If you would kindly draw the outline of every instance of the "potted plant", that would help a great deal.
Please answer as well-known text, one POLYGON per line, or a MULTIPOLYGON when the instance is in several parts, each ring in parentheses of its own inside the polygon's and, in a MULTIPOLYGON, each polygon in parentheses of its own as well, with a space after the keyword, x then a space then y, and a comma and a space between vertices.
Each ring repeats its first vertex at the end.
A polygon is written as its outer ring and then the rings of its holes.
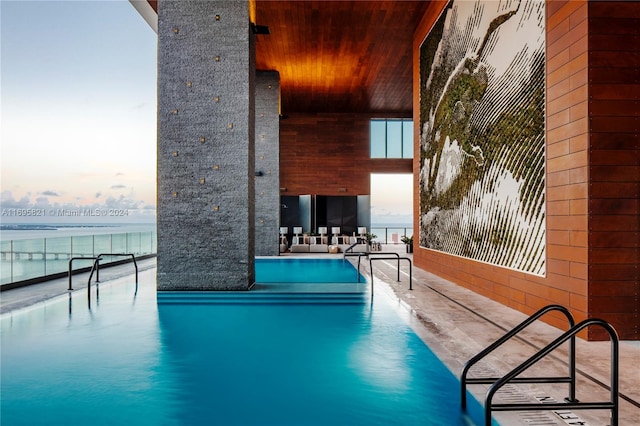
POLYGON ((413 235, 410 237, 406 237, 408 236, 404 235, 401 237, 401 241, 405 244, 407 253, 413 253, 413 235))
POLYGON ((367 232, 364 234, 368 245, 371 246, 372 242, 376 237, 377 239, 377 235, 373 234, 369 232, 367 232))
POLYGON ((367 243, 367 251, 375 251, 375 245, 373 244, 373 240, 378 236, 374 234, 369 232, 366 232, 364 235, 365 238, 367 243))

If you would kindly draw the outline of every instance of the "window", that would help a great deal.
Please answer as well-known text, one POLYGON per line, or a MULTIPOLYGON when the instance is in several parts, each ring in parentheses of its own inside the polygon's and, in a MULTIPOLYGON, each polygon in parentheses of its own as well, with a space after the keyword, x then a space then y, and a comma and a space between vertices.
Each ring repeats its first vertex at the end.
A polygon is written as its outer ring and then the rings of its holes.
POLYGON ((373 119, 370 123, 370 150, 371 158, 413 158, 413 121, 405 119, 373 119))

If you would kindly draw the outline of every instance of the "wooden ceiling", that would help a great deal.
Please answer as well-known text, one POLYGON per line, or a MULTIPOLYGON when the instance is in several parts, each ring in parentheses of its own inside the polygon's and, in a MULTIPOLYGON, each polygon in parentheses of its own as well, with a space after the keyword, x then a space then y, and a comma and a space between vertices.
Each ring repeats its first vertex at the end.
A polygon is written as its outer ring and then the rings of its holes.
MULTIPOLYGON (((412 41, 414 32, 430 1, 321 1, 255 0, 255 24, 270 28, 270 35, 256 35, 256 66, 258 70, 277 70, 281 80, 281 114, 320 112, 352 112, 361 113, 378 112, 404 114, 412 112, 412 41)), ((155 1, 149 0, 155 9, 155 1)))

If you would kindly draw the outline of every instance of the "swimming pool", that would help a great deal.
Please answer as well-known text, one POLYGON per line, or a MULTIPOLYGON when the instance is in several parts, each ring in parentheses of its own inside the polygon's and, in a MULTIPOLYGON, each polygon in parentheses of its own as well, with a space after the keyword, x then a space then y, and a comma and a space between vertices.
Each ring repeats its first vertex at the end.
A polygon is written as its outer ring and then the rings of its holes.
POLYGON ((366 282, 366 279, 354 268, 350 262, 340 259, 302 258, 256 258, 256 282, 261 283, 349 283, 366 282))
POLYGON ((2 391, 1 420, 3 425, 26 424, 104 425, 121 424, 154 425, 328 425, 387 425, 392 424, 465 425, 459 410, 458 381, 402 319, 395 303, 381 292, 371 304, 298 304, 294 303, 194 304, 157 303, 154 271, 142 272, 138 294, 134 295, 134 284, 123 280, 100 286, 99 297, 88 310, 86 294, 82 291, 34 309, 2 316, 2 391))

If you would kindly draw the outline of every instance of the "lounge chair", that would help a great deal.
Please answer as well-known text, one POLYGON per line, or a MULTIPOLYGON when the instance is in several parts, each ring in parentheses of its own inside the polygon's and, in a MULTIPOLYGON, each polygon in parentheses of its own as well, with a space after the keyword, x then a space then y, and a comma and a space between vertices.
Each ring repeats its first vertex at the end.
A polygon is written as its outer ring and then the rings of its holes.
POLYGON ((326 238, 327 227, 319 227, 318 232, 321 236, 310 236, 310 242, 309 251, 312 252, 323 253, 327 253, 328 251, 327 236, 326 238))
POLYGON ((339 241, 340 227, 332 227, 331 230, 332 237, 331 240, 331 244, 334 245, 339 245, 339 241))
POLYGON ((288 227, 280 227, 280 244, 279 248, 281 254, 287 252, 288 248, 287 236, 288 232, 288 227))
POLYGON ((295 235, 293 236, 291 248, 291 252, 298 252, 309 253, 309 243, 304 241, 305 237, 301 235, 302 233, 302 227, 293 227, 293 231, 295 235))

